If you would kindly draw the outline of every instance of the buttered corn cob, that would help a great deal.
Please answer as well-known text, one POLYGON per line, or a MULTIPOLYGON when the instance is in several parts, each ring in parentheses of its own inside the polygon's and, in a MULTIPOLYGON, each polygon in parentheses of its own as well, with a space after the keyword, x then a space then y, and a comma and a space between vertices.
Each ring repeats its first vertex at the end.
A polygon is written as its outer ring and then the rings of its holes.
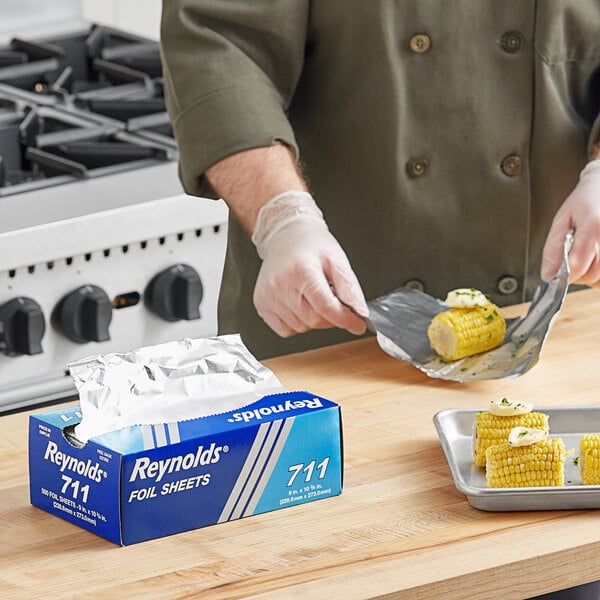
POLYGON ((506 323, 498 308, 492 302, 488 302, 484 305, 465 308, 453 308, 437 314, 432 320, 427 332, 430 343, 434 351, 445 360, 452 361, 489 350, 498 346, 502 343, 506 330, 506 323))
POLYGON ((581 477, 583 484, 588 485, 596 485, 600 484, 600 433, 593 434, 583 434, 580 439, 578 464, 581 477))
POLYGON ((486 477, 488 486, 492 488, 511 487, 525 487, 560 486, 564 485, 564 467, 566 455, 565 445, 560 438, 547 438, 531 445, 514 447, 506 443, 490 446, 486 451, 486 477))
POLYGON ((473 449, 473 456, 476 467, 486 467, 486 451, 489 446, 501 444, 507 442, 510 431, 516 427, 525 427, 544 430, 545 432, 549 432, 549 419, 547 414, 534 411, 523 414, 508 416, 497 416, 488 411, 477 412, 475 419, 473 449))

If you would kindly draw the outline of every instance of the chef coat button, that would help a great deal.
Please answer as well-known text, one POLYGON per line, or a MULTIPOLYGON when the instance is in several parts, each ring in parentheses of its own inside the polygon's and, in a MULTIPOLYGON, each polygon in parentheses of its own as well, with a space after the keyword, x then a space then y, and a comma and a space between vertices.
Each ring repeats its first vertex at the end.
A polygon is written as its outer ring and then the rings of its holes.
POLYGON ((415 34, 410 38, 409 45, 411 50, 416 53, 425 53, 430 49, 431 45, 431 40, 428 35, 424 34, 415 34))
POLYGON ((412 279, 405 282, 404 287, 410 289, 422 292, 424 291, 424 285, 420 280, 416 279, 412 279))
POLYGON ((517 279, 512 276, 504 276, 498 280, 497 284, 497 288, 500 294, 509 295, 515 293, 518 289, 519 285, 517 279))
POLYGON ((419 177, 423 175, 427 169, 428 163, 427 159, 423 158, 416 158, 408 160, 406 167, 407 172, 410 177, 419 177))
POLYGON ((515 53, 519 51, 524 43, 524 38, 519 32, 511 31, 506 33, 501 37, 500 44, 503 50, 508 53, 515 53))
POLYGON ((502 160, 501 164, 501 168, 505 175, 510 176, 516 176, 521 172, 522 168, 522 161, 520 157, 516 155, 509 155, 502 160))

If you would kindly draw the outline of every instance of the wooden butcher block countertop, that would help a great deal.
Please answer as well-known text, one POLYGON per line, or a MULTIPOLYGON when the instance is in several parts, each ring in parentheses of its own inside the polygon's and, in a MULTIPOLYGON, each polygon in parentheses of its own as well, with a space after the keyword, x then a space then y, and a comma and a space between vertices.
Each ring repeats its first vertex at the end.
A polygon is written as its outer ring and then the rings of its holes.
MULTIPOLYGON (((383 353, 372 338, 265 361, 288 389, 305 389, 337 402, 342 406, 345 462, 344 492, 340 496, 126 547, 118 546, 29 504, 26 412, 0 417, 0 598, 159 598, 364 599, 368 598, 495 599, 522 598, 600 578, 600 511, 486 512, 474 509, 455 486, 432 420, 438 410, 486 407, 491 399, 504 396, 545 406, 600 405, 600 291, 586 290, 569 294, 552 330, 538 364, 521 378, 463 384, 430 379, 418 370, 383 353)), ((510 308, 506 315, 525 314, 526 306, 510 308)))

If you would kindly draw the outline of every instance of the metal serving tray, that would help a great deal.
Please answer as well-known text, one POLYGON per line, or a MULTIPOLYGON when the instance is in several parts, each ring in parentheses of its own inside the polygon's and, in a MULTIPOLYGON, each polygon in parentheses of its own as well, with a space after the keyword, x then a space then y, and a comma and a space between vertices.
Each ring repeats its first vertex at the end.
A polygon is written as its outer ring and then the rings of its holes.
POLYGON ((600 485, 583 486, 575 460, 579 453, 579 442, 581 434, 600 432, 600 406, 547 408, 535 406, 535 410, 549 414, 550 437, 562 437, 568 452, 571 448, 575 452, 568 456, 565 462, 565 486, 558 487, 487 488, 485 469, 475 467, 472 457, 473 427, 476 413, 487 409, 452 409, 439 412, 434 417, 434 422, 457 489, 466 495, 471 505, 480 510, 495 511, 566 510, 600 508, 600 485))

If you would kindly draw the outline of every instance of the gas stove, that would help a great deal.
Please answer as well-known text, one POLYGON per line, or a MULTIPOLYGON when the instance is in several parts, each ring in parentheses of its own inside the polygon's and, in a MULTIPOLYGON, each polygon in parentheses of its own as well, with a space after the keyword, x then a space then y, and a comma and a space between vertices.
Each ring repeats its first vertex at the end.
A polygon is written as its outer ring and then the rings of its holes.
POLYGON ((175 339, 216 334, 216 307, 225 250, 227 211, 223 203, 184 195, 177 176, 177 149, 164 102, 158 43, 107 27, 89 25, 46 38, 13 37, 0 51, 0 413, 61 398, 75 393, 66 365, 86 355, 130 350, 175 339))

